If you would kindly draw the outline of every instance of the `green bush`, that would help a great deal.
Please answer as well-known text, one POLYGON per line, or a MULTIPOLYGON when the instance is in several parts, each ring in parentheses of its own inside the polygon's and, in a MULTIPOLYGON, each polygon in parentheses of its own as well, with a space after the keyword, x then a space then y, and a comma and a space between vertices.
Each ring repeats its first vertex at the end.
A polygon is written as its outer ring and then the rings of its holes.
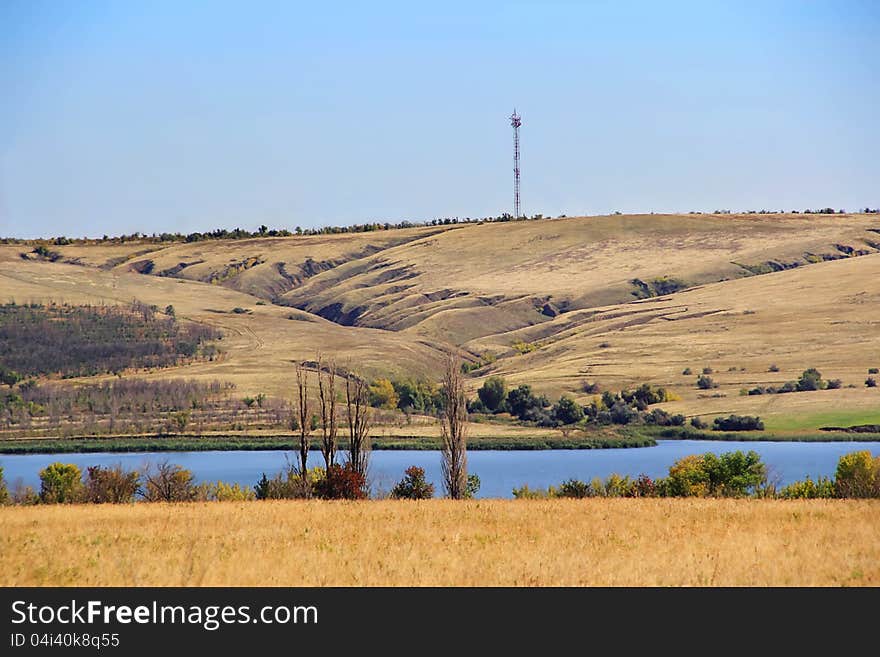
POLYGON ((405 472, 403 479, 395 485, 391 492, 391 497, 397 499, 429 499, 434 497, 435 491, 434 485, 426 481, 424 469, 417 466, 411 466, 405 472))
POLYGON ((865 385, 872 388, 877 386, 877 382, 875 378, 873 377, 868 377, 865 381, 865 385))
POLYGON ((706 390, 719 387, 718 385, 710 376, 703 374, 698 377, 696 384, 699 389, 706 390))
POLYGON ((582 481, 573 478, 563 482, 556 491, 556 496, 564 498, 584 498, 591 497, 593 493, 591 485, 582 481))
POLYGON ((699 417, 694 417, 689 421, 692 427, 699 430, 703 430, 707 429, 709 425, 703 420, 699 417))
POLYGON ((779 496, 785 499, 803 499, 830 498, 835 496, 835 486, 833 481, 824 477, 820 477, 815 483, 809 476, 805 480, 794 482, 785 487, 780 491, 779 496))
POLYGON ((719 456, 712 453, 686 456, 674 463, 669 469, 669 477, 656 483, 660 495, 676 497, 740 497, 753 493, 766 479, 766 469, 758 454, 752 450, 747 453, 736 451, 723 453, 719 456))
POLYGON ((481 481, 478 475, 474 473, 468 474, 466 482, 465 499, 470 499, 475 498, 481 486, 481 481))
POLYGON ((689 376, 693 373, 691 368, 689 366, 682 371, 682 375, 689 376))
POLYGON ((880 457, 874 458, 869 450, 864 450, 841 456, 837 466, 835 480, 835 492, 838 497, 845 498, 875 498, 880 497, 880 457))
POLYGON ((868 374, 876 374, 880 373, 880 368, 874 367, 868 369, 868 374))
POLYGON ((4 476, 4 471, 2 466, 0 466, 0 505, 5 505, 10 503, 10 497, 9 493, 4 476))
POLYGON ((515 499, 545 499, 559 497, 557 489, 551 486, 546 489, 537 488, 533 489, 526 485, 512 490, 512 494, 515 499))
POLYGON ((731 415, 725 418, 715 418, 714 423, 713 430, 718 431, 760 431, 764 429, 764 425, 760 418, 755 416, 745 416, 731 415))
POLYGON ((261 478, 254 486, 255 498, 259 500, 272 499, 303 499, 312 497, 314 485, 325 477, 325 472, 323 468, 317 467, 308 470, 304 479, 298 472, 294 466, 288 466, 285 471, 277 474, 270 480, 264 472, 261 478))
POLYGON ((40 500, 44 503, 74 503, 82 500, 82 472, 76 465, 57 462, 49 465, 38 473, 41 481, 40 500))
POLYGON ((572 399, 566 396, 562 396, 554 406, 551 411, 552 418, 561 425, 569 425, 577 423, 584 419, 584 415, 583 408, 572 399))
POLYGON ((800 378, 797 383, 797 391, 812 391, 824 389, 826 385, 822 379, 821 374, 816 368, 809 368, 802 373, 800 378))

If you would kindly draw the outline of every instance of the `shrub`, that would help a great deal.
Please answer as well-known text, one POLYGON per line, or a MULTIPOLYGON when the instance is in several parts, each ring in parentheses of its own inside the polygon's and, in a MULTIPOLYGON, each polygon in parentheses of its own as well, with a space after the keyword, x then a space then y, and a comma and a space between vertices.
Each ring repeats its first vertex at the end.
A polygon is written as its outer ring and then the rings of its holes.
POLYGON ((615 401, 609 411, 609 416, 611 421, 615 424, 628 424, 635 421, 639 418, 639 413, 622 401, 615 401))
POLYGON ((794 482, 785 487, 780 491, 779 496, 785 499, 801 499, 830 498, 835 496, 835 487, 833 481, 824 477, 820 477, 815 483, 809 476, 805 480, 794 482))
POLYGON ((653 497, 657 495, 656 485, 652 479, 645 474, 640 474, 633 484, 630 491, 630 496, 635 497, 653 497))
POLYGON ((659 387, 655 388, 648 384, 643 384, 634 391, 622 391, 620 397, 625 401, 630 404, 634 403, 641 408, 654 404, 661 403, 669 400, 669 396, 665 388, 659 387))
POLYGON ((809 368, 802 373, 800 378, 797 383, 797 391, 813 391, 823 389, 825 386, 820 373, 816 368, 809 368))
POLYGON ((764 425, 760 418, 755 416, 745 416, 731 415, 726 418, 714 418, 714 431, 759 431, 764 429, 764 425))
POLYGON ((87 468, 84 486, 84 500, 91 503, 129 503, 134 501, 135 496, 140 490, 140 474, 136 471, 126 471, 120 464, 112 467, 92 466, 87 468))
POLYGON ((880 368, 873 367, 868 369, 868 374, 876 374, 880 373, 880 368))
POLYGON ((689 421, 692 427, 699 430, 703 430, 708 428, 708 424, 703 420, 699 417, 694 417, 689 421))
POLYGON ((719 456, 711 453, 683 457, 670 466, 668 478, 655 482, 658 493, 665 496, 686 497, 699 497, 712 496, 735 497, 744 496, 755 491, 766 479, 766 468, 755 451, 746 452, 735 451, 723 453, 719 456))
POLYGON ((627 476, 621 476, 613 472, 604 482, 604 496, 609 497, 632 497, 632 490, 634 482, 627 476))
POLYGON ((521 486, 523 487, 513 489, 512 494, 515 499, 545 499, 559 496, 557 489, 551 486, 546 489, 537 488, 533 489, 526 485, 521 486))
POLYGON ((682 426, 685 421, 685 417, 680 414, 672 415, 661 409, 654 409, 649 413, 645 414, 644 420, 647 424, 651 424, 659 426, 682 426))
POLYGON ((365 499, 367 495, 367 486, 365 476, 354 468, 349 462, 344 465, 333 464, 326 469, 325 476, 314 483, 313 487, 315 494, 323 499, 347 499, 352 500, 365 499))
POLYGON ((837 466, 835 480, 835 492, 838 497, 845 498, 873 498, 880 497, 880 457, 873 458, 869 450, 864 450, 841 456, 837 466))
POLYGON ((700 497, 708 495, 708 476, 704 467, 704 457, 700 455, 689 455, 675 462, 669 469, 669 474, 664 483, 665 494, 676 497, 700 497))
POLYGON ((470 499, 475 498, 481 486, 481 481, 478 475, 474 473, 470 473, 467 477, 464 499, 470 499))
POLYGON ((391 492, 391 497, 398 499, 429 499, 434 497, 435 491, 434 485, 426 481, 424 469, 417 466, 411 466, 405 472, 403 479, 395 485, 391 492))
POLYGON ((707 474, 709 485, 709 494, 714 496, 737 497, 744 496, 752 492, 766 480, 766 468, 755 451, 746 452, 735 451, 724 453, 718 456, 712 453, 705 454, 703 460, 703 467, 707 474))
POLYGON ((589 394, 598 394, 600 391, 600 387, 598 383, 592 383, 584 381, 581 388, 584 393, 589 394))
POLYGON ((504 403, 506 394, 506 387, 504 379, 498 376, 493 376, 488 378, 477 392, 479 398, 485 408, 492 412, 496 412, 500 410, 504 403))
POLYGON ((531 387, 527 384, 523 384, 509 391, 507 395, 506 403, 509 412, 523 420, 532 420, 540 416, 542 410, 549 406, 549 401, 543 396, 537 396, 532 393, 531 387))
POLYGON ((713 368, 707 366, 702 369, 702 374, 704 375, 708 375, 713 373, 714 372, 713 368))
POLYGON ((144 474, 144 488, 142 494, 145 501, 152 502, 174 502, 191 501, 195 499, 197 491, 193 481, 192 473, 178 465, 162 462, 155 466, 150 466, 144 474))
POLYGON ((246 486, 242 486, 237 483, 231 484, 221 481, 215 482, 204 482, 196 487, 195 499, 202 501, 230 501, 234 502, 245 501, 250 501, 256 499, 254 490, 246 486))
POLYGON ((689 376, 693 374, 692 370, 689 366, 682 371, 682 375, 689 376))
POLYGON ((64 464, 57 462, 49 465, 38 473, 41 481, 40 500, 44 503, 73 503, 81 500, 82 494, 81 470, 75 464, 64 464))
POLYGON ((696 384, 699 389, 707 390, 708 389, 717 388, 718 384, 709 376, 704 374, 699 376, 696 384))
POLYGON ((386 378, 381 378, 374 381, 369 387, 370 405, 374 407, 389 409, 393 409, 397 407, 398 403, 398 397, 392 382, 386 378))
POLYGON ((4 467, 0 466, 0 505, 5 505, 10 503, 10 497, 8 489, 4 477, 4 473, 3 468, 4 467))
POLYGON ((582 407, 569 397, 563 395, 553 407, 551 413, 552 418, 562 425, 569 425, 577 423, 584 419, 584 413, 582 407))
POLYGON ((324 468, 316 467, 307 471, 305 478, 301 477, 294 466, 288 466, 286 470, 270 479, 263 473, 261 478, 254 487, 255 498, 259 500, 272 499, 304 499, 312 496, 314 484, 324 478, 324 468))
POLYGON ((873 377, 868 377, 865 381, 865 385, 870 388, 877 387, 877 382, 875 378, 873 377))
POLYGON ((771 364, 768 369, 769 372, 779 372, 780 368, 775 364, 771 364))
POLYGON ((590 484, 573 478, 563 482, 556 492, 556 497, 571 498, 586 498, 592 496, 592 490, 590 484))
POLYGON ((827 389, 838 389, 842 388, 842 379, 833 379, 827 381, 827 389))

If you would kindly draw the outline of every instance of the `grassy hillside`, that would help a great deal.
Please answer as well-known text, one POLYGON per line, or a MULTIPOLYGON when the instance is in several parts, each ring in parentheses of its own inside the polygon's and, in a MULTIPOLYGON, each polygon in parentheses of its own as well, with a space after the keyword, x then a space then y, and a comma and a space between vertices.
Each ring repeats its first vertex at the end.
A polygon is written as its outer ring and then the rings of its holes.
POLYGON ((62 585, 97 586, 258 586, 447 585, 510 586, 585 585, 860 586, 880 584, 880 504, 876 501, 812 500, 652 499, 537 500, 349 502, 301 501, 15 507, 0 507, 0 586, 62 585))
POLYGON ((635 215, 428 227, 366 233, 158 244, 152 243, 48 245, 50 256, 32 251, 36 244, 0 245, 0 286, 5 300, 128 303, 134 298, 161 308, 172 303, 180 319, 214 326, 224 332, 222 358, 137 375, 156 378, 175 376, 233 381, 241 392, 290 397, 292 361, 312 360, 318 351, 365 375, 436 379, 445 352, 459 348, 467 358, 495 360, 474 373, 468 384, 474 390, 488 374, 502 374, 512 383, 526 382, 553 397, 566 392, 588 401, 581 388, 586 380, 612 390, 648 381, 671 388, 682 400, 666 404, 666 410, 688 414, 756 413, 777 430, 813 429, 826 423, 832 410, 836 425, 877 419, 880 391, 863 387, 867 368, 880 365, 880 221, 875 215, 635 215), (841 378, 845 388, 807 393, 742 397, 739 389, 794 380, 806 367, 818 367, 826 378, 841 378), (698 391, 694 381, 705 366, 713 369, 718 389, 698 391))

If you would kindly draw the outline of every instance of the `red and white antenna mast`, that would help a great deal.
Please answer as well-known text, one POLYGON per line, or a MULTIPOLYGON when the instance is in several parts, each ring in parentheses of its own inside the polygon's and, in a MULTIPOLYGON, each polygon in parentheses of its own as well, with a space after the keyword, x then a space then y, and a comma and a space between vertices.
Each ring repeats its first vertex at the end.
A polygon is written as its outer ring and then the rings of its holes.
POLYGON ((519 129, 521 125, 521 118, 517 113, 515 109, 510 119, 514 132, 514 219, 520 219, 520 169, 519 162, 520 158, 519 139, 519 129))

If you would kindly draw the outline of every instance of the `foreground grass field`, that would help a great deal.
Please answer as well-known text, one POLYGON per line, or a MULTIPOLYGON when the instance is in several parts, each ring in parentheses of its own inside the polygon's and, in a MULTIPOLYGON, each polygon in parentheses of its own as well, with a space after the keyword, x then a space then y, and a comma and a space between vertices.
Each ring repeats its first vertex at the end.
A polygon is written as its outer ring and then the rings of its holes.
POLYGON ((278 585, 282 586, 437 585, 620 585, 845 586, 880 585, 880 501, 798 500, 595 499, 539 501, 384 501, 358 502, 292 501, 237 503, 62 506, 0 508, 0 586, 49 585, 278 585))

